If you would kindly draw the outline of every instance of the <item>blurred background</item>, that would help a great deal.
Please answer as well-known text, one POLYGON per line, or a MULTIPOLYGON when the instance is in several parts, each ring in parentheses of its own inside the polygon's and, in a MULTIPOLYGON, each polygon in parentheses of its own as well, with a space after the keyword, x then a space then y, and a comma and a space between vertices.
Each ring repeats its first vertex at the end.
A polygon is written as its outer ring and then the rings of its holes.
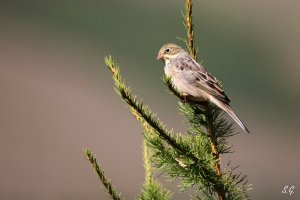
MULTIPOLYGON (((183 119, 179 112, 176 97, 169 94, 161 79, 163 72, 163 63, 156 61, 157 52, 164 43, 170 42, 185 45, 175 37, 186 37, 181 17, 184 1, 164 0, 140 1, 136 0, 118 1, 114 0, 82 1, 77 0, 43 1, 34 0, 20 1, 2 1, 0 6, 0 199, 6 200, 27 199, 33 200, 88 199, 109 199, 102 186, 83 154, 83 148, 91 147, 109 178, 126 199, 133 199, 139 193, 144 177, 142 157, 142 139, 140 126, 114 91, 110 73, 104 64, 104 56, 111 54, 119 64, 127 84, 132 86, 133 92, 143 98, 166 124, 177 131, 184 131, 183 119)), ((300 49, 300 1, 259 0, 247 1, 232 0, 222 1, 199 0, 194 2, 195 37, 203 65, 222 82, 223 87, 232 100, 232 107, 250 129, 251 134, 239 134, 230 140, 236 153, 225 156, 221 163, 231 160, 233 165, 240 165, 237 171, 247 175, 254 189, 249 192, 252 199, 300 199, 300 160, 298 155, 300 148, 299 121, 300 81, 299 77, 300 49), (294 195, 282 194, 283 186, 294 186, 294 195)), ((171 183, 162 175, 157 178, 172 191, 174 199, 189 199, 189 192, 178 193, 177 183, 171 183)), ((241 131, 237 125, 235 131, 241 131)))

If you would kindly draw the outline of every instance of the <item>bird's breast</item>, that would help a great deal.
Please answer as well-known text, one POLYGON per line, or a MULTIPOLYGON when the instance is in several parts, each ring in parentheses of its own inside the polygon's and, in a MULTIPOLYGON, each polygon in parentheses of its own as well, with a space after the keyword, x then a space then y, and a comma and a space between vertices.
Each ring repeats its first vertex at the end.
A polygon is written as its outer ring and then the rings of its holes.
POLYGON ((171 69, 170 65, 166 64, 164 68, 165 75, 168 77, 172 77, 171 69))

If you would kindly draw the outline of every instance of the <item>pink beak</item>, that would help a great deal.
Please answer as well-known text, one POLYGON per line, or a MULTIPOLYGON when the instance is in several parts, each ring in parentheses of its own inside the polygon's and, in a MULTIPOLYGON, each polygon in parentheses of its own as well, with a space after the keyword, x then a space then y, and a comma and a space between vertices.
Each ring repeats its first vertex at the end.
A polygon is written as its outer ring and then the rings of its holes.
POLYGON ((162 54, 158 54, 157 59, 158 60, 163 60, 164 58, 162 54))

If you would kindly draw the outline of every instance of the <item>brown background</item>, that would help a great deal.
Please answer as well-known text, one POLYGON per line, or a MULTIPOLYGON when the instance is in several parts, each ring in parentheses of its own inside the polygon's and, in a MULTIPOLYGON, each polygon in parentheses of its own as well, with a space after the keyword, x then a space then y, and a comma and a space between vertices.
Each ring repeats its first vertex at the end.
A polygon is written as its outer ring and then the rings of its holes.
MULTIPOLYGON (((120 65, 124 76, 133 89, 169 127, 179 131, 185 131, 177 106, 177 99, 168 93, 161 79, 163 72, 163 64, 155 61, 159 49, 165 42, 173 42, 183 45, 176 37, 184 37, 184 29, 182 25, 180 12, 183 8, 183 1, 168 0, 164 1, 102 1, 30 1, 0 1, 0 199, 10 200, 21 199, 39 200, 68 199, 108 199, 101 185, 83 155, 83 147, 91 147, 107 174, 124 197, 131 200, 139 193, 144 174, 141 151, 142 147, 141 131, 139 125, 127 110, 123 103, 114 91, 110 73, 106 68, 103 61, 105 55, 111 54, 120 65)), ((196 42, 199 47, 200 55, 206 68, 222 82, 224 88, 233 101, 232 106, 253 133, 249 135, 241 134, 233 137, 230 142, 236 152, 224 158, 223 164, 230 158, 234 165, 240 165, 239 171, 249 175, 249 182, 253 184, 253 190, 249 192, 253 199, 299 199, 300 180, 299 175, 300 162, 298 153, 300 149, 299 120, 300 81, 299 77, 300 25, 300 2, 291 0, 285 1, 273 0, 253 1, 228 0, 230 1, 195 1, 194 12, 196 42), (296 185, 295 194, 291 196, 281 194, 284 185, 296 185)), ((188 199, 188 192, 178 193, 176 185, 165 182, 167 178, 163 175, 158 178, 170 189, 174 191, 174 199, 188 199)))

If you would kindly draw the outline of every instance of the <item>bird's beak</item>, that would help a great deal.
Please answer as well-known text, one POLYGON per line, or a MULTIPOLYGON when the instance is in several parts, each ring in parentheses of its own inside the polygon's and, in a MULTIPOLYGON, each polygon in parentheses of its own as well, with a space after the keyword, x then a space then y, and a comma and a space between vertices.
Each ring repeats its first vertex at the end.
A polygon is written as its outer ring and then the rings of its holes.
POLYGON ((164 59, 163 55, 159 53, 157 57, 157 60, 163 60, 164 59))

